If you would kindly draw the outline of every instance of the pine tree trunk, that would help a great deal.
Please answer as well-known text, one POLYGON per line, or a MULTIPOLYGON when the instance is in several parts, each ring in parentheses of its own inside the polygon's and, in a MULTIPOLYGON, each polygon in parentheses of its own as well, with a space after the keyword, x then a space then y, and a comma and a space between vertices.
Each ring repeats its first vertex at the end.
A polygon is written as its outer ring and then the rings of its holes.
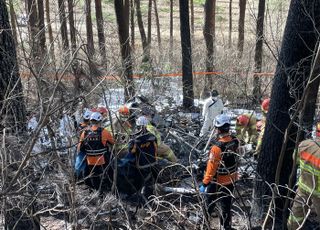
POLYGON ((68 34, 67 25, 65 9, 64 0, 58 0, 59 14, 60 21, 61 25, 60 30, 62 41, 62 47, 64 51, 70 50, 69 49, 69 45, 68 34))
POLYGON ((16 48, 18 44, 17 28, 16 23, 16 16, 15 11, 14 9, 12 0, 9 0, 9 5, 10 19, 12 27, 12 32, 15 43, 16 48))
POLYGON ((25 106, 23 96, 23 90, 20 77, 19 72, 14 41, 9 22, 9 18, 5 2, 5 0, 0 0, 0 30, 2 31, 0 34, 0 80, 0 107, 1 125, 0 129, 2 133, 3 128, 11 129, 12 132, 17 134, 22 131, 25 131, 26 127, 26 117, 25 106))
MULTIPOLYGON (((263 42, 264 24, 265 4, 265 0, 259 0, 258 13, 257 23, 256 32, 256 40, 255 55, 254 59, 255 63, 255 72, 257 73, 261 73, 262 67, 263 47, 263 42)), ((253 90, 254 104, 259 104, 261 99, 261 81, 259 77, 260 76, 254 75, 253 80, 253 90)))
POLYGON ((117 20, 118 28, 118 32, 121 52, 123 69, 124 69, 125 73, 124 85, 125 93, 125 99, 127 100, 133 96, 134 94, 134 88, 132 74, 133 76, 131 51, 129 35, 129 18, 130 0, 114 0, 115 11, 117 20))
POLYGON ((135 49, 135 18, 134 20, 135 11, 134 0, 130 0, 130 17, 131 33, 131 47, 133 53, 135 49))
POLYGON ((150 58, 149 55, 148 51, 149 47, 148 46, 148 42, 144 27, 143 22, 141 11, 140 0, 135 0, 136 9, 137 19, 139 29, 142 43, 144 58, 143 57, 143 62, 148 62, 150 58))
POLYGON ((85 4, 86 22, 86 26, 87 34, 86 32, 87 38, 87 51, 90 58, 90 60, 95 53, 94 45, 93 34, 92 20, 91 15, 91 0, 85 0, 85 4))
POLYGON ((180 33, 181 37, 182 57, 182 70, 183 74, 182 78, 183 88, 183 107, 186 109, 190 109, 194 104, 193 82, 192 63, 192 59, 191 54, 192 54, 190 34, 189 11, 189 1, 183 0, 179 0, 180 14, 180 33))
POLYGON ((38 59, 39 51, 38 41, 37 34, 38 33, 37 20, 38 16, 37 15, 37 9, 36 2, 33 0, 27 0, 27 13, 29 16, 28 22, 29 38, 30 43, 31 51, 32 62, 34 63, 38 59))
MULTIPOLYGON (((216 0, 206 0, 205 5, 205 17, 203 34, 205 39, 207 51, 206 56, 206 71, 209 72, 213 72, 214 70, 214 57, 215 35, 215 16, 216 0)), ((208 74, 210 75, 206 75, 205 79, 204 93, 207 93, 211 88, 212 90, 213 79, 213 75, 208 74)))
POLYGON ((229 3, 229 34, 228 47, 230 50, 232 43, 232 17, 233 19, 232 14, 232 0, 230 0, 229 3))
POLYGON ((247 0, 239 0, 239 16, 238 33, 238 58, 241 59, 243 54, 244 44, 244 38, 245 22, 245 18, 246 6, 247 0))
POLYGON ((194 38, 194 28, 195 30, 194 25, 194 1, 192 0, 190 0, 190 4, 191 18, 191 31, 192 41, 194 38))
POLYGON ((45 27, 44 10, 44 4, 43 0, 39 0, 37 1, 38 5, 38 19, 39 35, 38 33, 39 39, 39 43, 41 55, 44 55, 46 52, 46 40, 45 27))
POLYGON ((151 38, 152 34, 152 0, 149 0, 148 7, 148 19, 147 17, 148 24, 148 28, 147 32, 148 34, 147 38, 149 49, 149 56, 150 54, 151 42, 152 36, 151 38))
POLYGON ((77 46, 76 35, 76 31, 74 17, 74 1, 72 0, 68 0, 68 5, 69 21, 70 37, 71 47, 72 53, 75 52, 77 46))
POLYGON ((173 61, 173 0, 170 0, 170 61, 173 61))
POLYGON ((154 4, 155 17, 156 19, 157 33, 158 43, 160 53, 162 51, 161 44, 161 38, 160 25, 158 12, 156 0, 153 0, 154 4))
MULTIPOLYGON (((294 124, 291 129, 287 130, 289 124, 296 104, 301 98, 302 93, 305 87, 305 83, 308 79, 310 75, 312 57, 316 48, 317 41, 319 41, 319 35, 316 31, 320 29, 320 2, 316 0, 292 0, 290 6, 280 54, 272 89, 271 96, 271 102, 267 118, 267 122, 260 154, 258 161, 257 172, 262 179, 256 180, 254 187, 254 202, 252 208, 253 219, 260 225, 268 208, 270 199, 267 198, 271 193, 269 185, 275 182, 275 178, 278 162, 281 167, 279 184, 284 186, 288 184, 290 173, 292 169, 292 156, 296 141, 298 127, 294 124), (288 142, 284 154, 283 159, 279 162, 279 158, 283 144, 285 131, 288 133, 288 142)), ((276 229, 282 229, 282 225, 286 224, 283 215, 287 218, 288 210, 284 208, 285 198, 276 198, 275 203, 276 207, 275 221, 276 219, 276 229)), ((314 106, 309 105, 309 114, 308 116, 311 120, 314 116, 314 106)), ((287 190, 279 188, 279 191, 282 196, 287 196, 287 190)), ((317 91, 318 86, 313 89, 317 91)))
POLYGON ((98 37, 100 53, 104 64, 105 66, 107 61, 106 54, 105 40, 104 29, 104 22, 103 18, 102 9, 101 0, 95 0, 96 19, 97 23, 98 37))
POLYGON ((50 13, 50 7, 49 0, 45 0, 45 6, 46 10, 45 10, 47 26, 48 30, 49 44, 50 53, 52 60, 55 66, 55 52, 54 54, 55 48, 54 44, 53 33, 51 24, 50 13))

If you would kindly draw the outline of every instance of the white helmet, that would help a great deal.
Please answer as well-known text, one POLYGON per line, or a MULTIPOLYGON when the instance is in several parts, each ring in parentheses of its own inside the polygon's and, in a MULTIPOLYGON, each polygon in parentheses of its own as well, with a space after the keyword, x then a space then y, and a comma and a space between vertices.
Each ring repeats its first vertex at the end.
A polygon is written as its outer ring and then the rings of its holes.
POLYGON ((148 117, 142 116, 140 116, 136 121, 136 125, 139 126, 147 126, 149 122, 150 121, 146 118, 148 117))
POLYGON ((93 112, 90 117, 90 120, 101 121, 102 121, 102 115, 98 112, 93 112))
POLYGON ((89 110, 87 110, 83 113, 82 117, 83 115, 83 119, 88 120, 90 119, 91 113, 89 110))
POLYGON ((226 124, 231 125, 231 120, 229 116, 224 114, 221 114, 217 116, 216 117, 214 121, 214 126, 219 128, 220 127, 221 127, 226 124))

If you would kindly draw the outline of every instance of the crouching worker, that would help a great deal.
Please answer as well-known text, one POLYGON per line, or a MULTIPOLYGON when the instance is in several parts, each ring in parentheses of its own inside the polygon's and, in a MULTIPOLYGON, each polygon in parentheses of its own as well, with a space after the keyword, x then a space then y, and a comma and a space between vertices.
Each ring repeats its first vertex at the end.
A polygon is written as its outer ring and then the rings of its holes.
POLYGON ((234 183, 237 179, 237 168, 238 160, 236 152, 237 152, 239 145, 239 140, 235 137, 231 136, 229 132, 231 123, 230 119, 227 115, 221 114, 216 117, 214 125, 217 130, 217 137, 210 151, 205 174, 201 185, 199 189, 201 193, 208 192, 207 199, 208 213, 211 214, 214 209, 217 209, 220 220, 220 225, 225 229, 231 229, 231 217, 232 195, 234 188, 234 183), (212 202, 217 201, 217 206, 212 202))
POLYGON ((147 130, 147 126, 149 122, 145 116, 140 116, 136 121, 136 132, 133 137, 129 144, 129 152, 128 157, 134 158, 135 164, 139 172, 139 177, 142 181, 136 183, 141 183, 144 187, 144 195, 147 199, 153 192, 153 186, 155 182, 156 176, 156 171, 155 167, 157 163, 156 155, 157 149, 157 140, 155 136, 147 130))
POLYGON ((80 137, 80 141, 78 147, 78 151, 86 154, 86 159, 88 167, 86 175, 85 183, 89 186, 100 191, 103 185, 104 190, 106 186, 110 186, 112 179, 112 171, 110 163, 111 155, 111 146, 115 143, 110 133, 105 129, 101 127, 102 115, 98 112, 93 112, 90 117, 90 127, 83 131, 80 137))
POLYGON ((253 114, 243 114, 237 117, 236 126, 235 128, 237 133, 237 137, 242 141, 248 144, 251 144, 256 145, 257 143, 257 137, 258 135, 256 127, 256 116, 253 114))

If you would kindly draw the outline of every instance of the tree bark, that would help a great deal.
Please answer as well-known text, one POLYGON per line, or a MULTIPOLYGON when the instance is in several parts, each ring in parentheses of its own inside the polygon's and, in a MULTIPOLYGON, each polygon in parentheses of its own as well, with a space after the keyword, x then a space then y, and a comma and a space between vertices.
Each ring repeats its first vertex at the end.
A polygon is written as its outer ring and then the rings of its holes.
POLYGON ((27 15, 29 15, 28 21, 29 39, 30 43, 31 51, 32 62, 34 62, 38 59, 39 51, 38 40, 37 35, 38 31, 37 22, 38 15, 37 14, 37 9, 36 2, 33 0, 27 0, 27 15))
POLYGON ((87 34, 86 32, 87 40, 87 51, 90 58, 90 60, 95 53, 94 45, 93 34, 92 22, 91 13, 91 0, 85 0, 85 4, 86 20, 86 26, 87 34))
POLYGON ((192 41, 194 38, 194 1, 192 0, 190 0, 190 4, 191 16, 191 29, 192 41))
POLYGON ((53 33, 51 24, 50 13, 50 7, 49 0, 45 0, 45 6, 46 10, 45 12, 46 16, 46 20, 48 29, 49 44, 50 42, 49 47, 50 53, 53 63, 55 63, 55 56, 54 52, 55 48, 54 44, 53 33))
POLYGON ((97 23, 98 37, 100 53, 102 58, 103 63, 106 65, 107 60, 106 55, 105 39, 104 28, 104 24, 102 10, 101 0, 95 0, 96 19, 97 23))
MULTIPOLYGON (((204 28, 203 33, 206 44, 207 53, 206 54, 206 71, 209 72, 213 72, 214 70, 214 57, 215 35, 215 16, 216 0, 206 0, 205 5, 205 15, 204 28)), ((205 80, 204 92, 208 92, 212 88, 213 80, 213 75, 208 74, 210 75, 206 75, 205 80)))
POLYGON ((45 27, 44 10, 44 4, 43 0, 37 0, 38 6, 38 19, 39 35, 38 33, 39 38, 39 42, 40 52, 42 55, 43 56, 46 52, 46 40, 45 27))
POLYGON ((69 45, 68 34, 67 25, 65 9, 64 0, 58 0, 59 14, 60 21, 61 25, 60 29, 62 41, 62 47, 64 50, 65 51, 69 50, 69 45))
MULTIPOLYGON (((271 193, 270 189, 268 185, 274 183, 278 164, 282 167, 279 176, 279 184, 284 186, 288 184, 290 172, 292 168, 292 155, 295 147, 298 127, 294 124, 290 129, 287 129, 291 120, 292 113, 295 109, 296 102, 298 103, 305 88, 305 85, 310 75, 312 57, 314 53, 319 36, 317 32, 320 28, 320 2, 316 0, 292 0, 290 6, 280 54, 272 89, 271 96, 271 103, 267 117, 266 128, 258 161, 257 172, 259 176, 255 182, 254 189, 254 202, 252 208, 253 219, 260 225, 266 211, 270 200, 268 197, 271 193), (288 133, 288 142, 285 148, 283 159, 279 162, 279 157, 283 144, 285 131, 288 133)), ((284 209, 285 199, 276 197, 275 202, 276 209, 275 218, 277 228, 286 224, 281 217, 288 215, 288 210, 284 209)), ((314 116, 314 105, 309 104, 306 116, 312 119, 314 116)), ((287 196, 287 190, 279 188, 280 195, 287 196)), ((317 91, 318 85, 312 90, 317 91)), ((315 102, 314 98, 311 103, 315 102)), ((314 96, 317 92, 313 92, 314 96)))
POLYGON ((134 94, 134 88, 132 74, 133 76, 132 66, 132 62, 129 32, 129 15, 130 1, 128 0, 114 0, 115 11, 117 20, 120 46, 122 59, 122 63, 124 70, 125 75, 124 82, 125 99, 127 100, 133 96, 134 94))
POLYGON ((153 0, 154 4, 155 17, 156 19, 157 33, 158 43, 160 53, 162 51, 161 44, 161 38, 160 25, 158 12, 156 0, 153 0))
POLYGON ((76 31, 74 17, 74 1, 72 0, 68 0, 68 5, 69 21, 70 37, 71 47, 72 53, 75 52, 77 46, 76 35, 76 31))
POLYGON ((141 39, 143 50, 144 55, 143 62, 148 62, 150 58, 149 55, 148 48, 149 50, 148 42, 144 27, 142 17, 141 11, 140 0, 135 0, 136 10, 138 26, 139 28, 141 39))
POLYGON ((229 49, 231 48, 232 40, 232 17, 233 19, 232 14, 232 0, 230 0, 229 3, 229 36, 228 45, 229 49))
POLYGON ((170 0, 170 60, 174 59, 173 58, 173 0, 170 0))
POLYGON ((0 34, 0 80, 0 98, 1 133, 4 127, 5 128, 11 129, 13 133, 18 133, 25 130, 26 126, 26 120, 25 107, 23 95, 23 90, 20 77, 19 72, 14 41, 9 22, 8 12, 6 7, 5 0, 0 0, 0 30, 2 31, 0 34))
MULTIPOLYGON (((255 55, 254 59, 255 63, 255 73, 261 73, 262 68, 263 48, 263 42, 264 24, 265 4, 265 0, 259 0, 258 11, 257 23, 256 32, 256 38, 255 55)), ((254 104, 259 104, 261 99, 261 82, 259 76, 255 75, 254 74, 253 81, 253 90, 254 104)))
POLYGON ((130 21, 131 29, 131 44, 132 52, 134 52, 135 48, 135 18, 134 20, 135 11, 134 0, 130 0, 130 19, 131 23, 130 21))
POLYGON ((183 0, 179 0, 180 14, 180 33, 181 37, 182 57, 182 70, 183 74, 182 78, 183 88, 183 107, 186 109, 190 109, 194 104, 193 80, 192 65, 192 59, 191 54, 192 54, 190 34, 189 11, 189 1, 183 0))
POLYGON ((151 42, 152 36, 151 38, 152 34, 152 0, 149 0, 148 7, 148 31, 147 29, 148 34, 147 41, 148 41, 148 45, 149 49, 148 48, 149 55, 150 57, 151 42))
POLYGON ((239 16, 238 33, 238 58, 241 59, 243 54, 244 44, 244 38, 245 22, 245 18, 246 6, 247 0, 239 0, 239 16))
POLYGON ((16 16, 15 11, 14 9, 12 0, 9 0, 9 6, 10 18, 12 30, 13 37, 15 42, 15 46, 17 47, 18 43, 17 28, 16 23, 16 16))

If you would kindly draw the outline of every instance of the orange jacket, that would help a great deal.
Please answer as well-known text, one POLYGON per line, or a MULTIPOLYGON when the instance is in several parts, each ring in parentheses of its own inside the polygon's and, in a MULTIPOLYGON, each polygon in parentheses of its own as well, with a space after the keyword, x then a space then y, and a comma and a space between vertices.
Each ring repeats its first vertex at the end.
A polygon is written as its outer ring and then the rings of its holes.
MULTIPOLYGON (((105 129, 104 128, 101 134, 102 135, 101 140, 102 144, 105 146, 106 146, 108 142, 109 143, 113 145, 115 142, 110 132, 105 129)), ((82 132, 80 136, 80 140, 78 146, 78 151, 80 151, 80 147, 83 142, 85 138, 85 132, 82 132)), ((100 127, 96 125, 93 125, 89 128, 94 131, 98 129, 100 127)))
MULTIPOLYGON (((217 171, 222 159, 222 154, 221 148, 215 145, 211 148, 211 149, 209 153, 209 159, 207 163, 206 171, 203 180, 203 184, 209 184, 213 179, 216 176, 217 180, 215 181, 220 184, 225 185, 231 184, 236 181, 238 177, 237 172, 231 174, 225 175, 217 175, 217 171)), ((230 142, 233 138, 229 135, 221 137, 218 141, 221 142, 230 142)))

